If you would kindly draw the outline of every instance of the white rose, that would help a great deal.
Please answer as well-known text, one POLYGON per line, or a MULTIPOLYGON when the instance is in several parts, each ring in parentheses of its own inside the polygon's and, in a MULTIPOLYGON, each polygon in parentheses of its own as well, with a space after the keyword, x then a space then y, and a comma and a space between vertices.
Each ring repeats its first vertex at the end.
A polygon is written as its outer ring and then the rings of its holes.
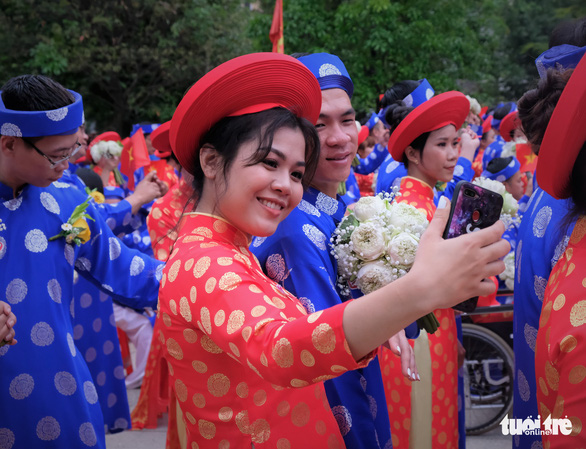
POLYGON ((519 208, 517 200, 508 192, 503 193, 503 203, 502 212, 509 215, 513 217, 517 214, 518 208, 519 208))
POLYGON ((474 180, 473 183, 474 184, 502 195, 506 192, 505 186, 501 182, 483 177, 479 177, 474 180))
POLYGON ((108 144, 108 151, 111 155, 116 156, 120 156, 122 151, 122 146, 119 142, 115 141, 109 141, 108 144))
POLYGON ((375 260, 383 254, 385 250, 385 239, 382 231, 379 227, 367 222, 368 223, 362 223, 352 232, 351 241, 353 245, 353 249, 357 256, 362 260, 368 261, 375 260))
POLYGON ((383 214, 386 210, 386 204, 384 200, 377 196, 372 196, 370 197, 364 197, 359 200, 356 204, 354 208, 354 213, 357 219, 362 222, 383 214))
POLYGON ((365 294, 370 293, 386 285, 395 280, 397 276, 393 274, 392 269, 382 261, 377 261, 375 262, 367 263, 357 273, 356 283, 360 290, 365 294))
POLYGON ((387 253, 390 258, 391 263, 394 264, 409 267, 413 264, 418 246, 419 242, 419 239, 413 235, 407 232, 403 232, 391 238, 388 246, 387 253))
POLYGON ((100 141, 92 146, 90 150, 91 155, 94 162, 97 163, 101 160, 103 156, 106 152, 108 148, 107 146, 107 142, 103 141, 100 141))
POLYGON ((393 206, 390 219, 389 224, 400 230, 415 230, 419 228, 421 232, 426 228, 428 223, 426 214, 413 206, 406 203, 394 203, 393 206))

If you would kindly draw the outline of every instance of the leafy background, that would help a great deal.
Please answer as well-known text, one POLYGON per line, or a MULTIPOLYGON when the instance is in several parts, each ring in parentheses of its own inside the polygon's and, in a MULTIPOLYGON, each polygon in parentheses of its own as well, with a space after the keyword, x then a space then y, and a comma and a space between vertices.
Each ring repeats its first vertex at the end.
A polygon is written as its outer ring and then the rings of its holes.
MULTIPOLYGON (((268 36, 275 0, 262 0, 252 3, 235 0, 100 0, 96 1, 68 0, 39 1, 27 0, 0 0, 0 83, 22 73, 42 73, 83 94, 88 124, 97 131, 115 130, 127 136, 132 124, 140 121, 161 122, 168 120, 184 93, 198 78, 217 65, 238 55, 256 51, 270 51, 272 46, 268 36)), ((586 4, 581 0, 480 0, 283 0, 285 51, 289 53, 325 51, 336 54, 344 61, 355 85, 354 106, 362 118, 374 109, 376 97, 395 82, 405 79, 427 78, 437 92, 455 89, 474 96, 483 104, 493 105, 500 101, 514 101, 535 84, 537 74, 533 60, 547 48, 550 31, 561 21, 586 16, 586 4)))

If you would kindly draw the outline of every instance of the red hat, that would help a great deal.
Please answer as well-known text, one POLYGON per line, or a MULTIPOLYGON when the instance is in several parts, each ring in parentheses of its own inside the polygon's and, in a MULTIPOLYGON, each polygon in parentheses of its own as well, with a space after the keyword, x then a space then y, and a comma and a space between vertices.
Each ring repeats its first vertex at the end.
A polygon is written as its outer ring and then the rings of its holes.
POLYGON ((394 160, 401 161, 405 150, 414 140, 424 133, 436 130, 450 124, 454 125, 458 129, 461 127, 469 111, 470 103, 464 94, 454 91, 450 91, 435 96, 413 109, 398 125, 391 135, 388 144, 388 148, 394 160))
POLYGON ((369 135, 370 131, 367 125, 362 125, 359 131, 358 136, 358 145, 362 144, 366 139, 369 135))
POLYGON ((522 125, 518 117, 518 111, 514 111, 506 115, 502 120, 500 126, 500 133, 502 138, 507 142, 512 140, 511 136, 511 132, 515 129, 519 128, 522 125))
POLYGON ((481 108, 479 115, 481 117, 485 115, 488 110, 488 106, 485 106, 481 108))
POLYGON ((582 57, 566 85, 552 114, 540 148, 536 172, 539 186, 554 197, 558 199, 568 198, 571 194, 569 179, 576 160, 586 140, 586 88, 586 57, 582 57))
POLYGON ((487 133, 491 128, 492 127, 492 123, 493 115, 489 115, 483 122, 482 124, 482 128, 483 134, 487 133))
POLYGON ((171 156, 172 150, 169 139, 169 132, 171 121, 167 121, 158 127, 150 134, 151 142, 155 150, 155 155, 160 158, 166 158, 171 156))
POLYGON ((289 109, 299 116, 306 118, 315 124, 319 116, 322 101, 320 85, 313 73, 300 62, 290 56, 277 53, 255 53, 238 57, 224 63, 207 73, 191 87, 178 106, 171 121, 169 140, 176 157, 184 168, 191 170, 201 144, 200 140, 218 121, 227 116, 235 116, 258 112, 279 106, 289 109))
POLYGON ((88 146, 88 150, 95 144, 101 141, 120 141, 122 140, 119 134, 113 131, 108 131, 98 135, 92 140, 88 146))

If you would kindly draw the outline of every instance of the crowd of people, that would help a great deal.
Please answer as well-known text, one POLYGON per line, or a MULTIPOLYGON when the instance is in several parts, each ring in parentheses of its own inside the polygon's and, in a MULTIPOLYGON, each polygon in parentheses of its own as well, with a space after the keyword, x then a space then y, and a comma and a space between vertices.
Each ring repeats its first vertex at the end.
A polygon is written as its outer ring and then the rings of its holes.
POLYGON ((586 174, 586 19, 560 25, 553 33, 549 49, 536 60, 540 82, 517 101, 482 107, 476 99, 457 91, 437 93, 427 79, 396 81, 373 104, 373 111, 360 123, 352 106, 353 81, 340 57, 326 53, 257 53, 237 57, 211 70, 188 89, 168 123, 138 123, 126 139, 111 130, 88 137, 81 95, 42 75, 19 75, 4 83, 0 98, 0 292, 0 449, 43 447, 105 447, 105 433, 156 426, 158 417, 168 412, 167 448, 203 448, 465 448, 462 366, 461 317, 452 307, 477 295, 480 305, 497 305, 497 289, 514 290, 514 418, 568 418, 572 424, 569 434, 522 433, 513 437, 513 448, 576 448, 584 442, 586 364, 582 353, 586 307, 581 291, 585 284, 586 174), (412 269, 404 276, 368 294, 339 288, 336 262, 330 243, 341 221, 362 197, 393 194, 395 203, 413 206, 430 223, 421 239, 412 269), (503 220, 487 228, 451 239, 442 238, 458 181, 474 182, 504 196, 503 220), (432 311, 440 324, 434 334, 418 327, 416 321, 432 311), (126 389, 141 388, 138 404, 130 414, 126 389))

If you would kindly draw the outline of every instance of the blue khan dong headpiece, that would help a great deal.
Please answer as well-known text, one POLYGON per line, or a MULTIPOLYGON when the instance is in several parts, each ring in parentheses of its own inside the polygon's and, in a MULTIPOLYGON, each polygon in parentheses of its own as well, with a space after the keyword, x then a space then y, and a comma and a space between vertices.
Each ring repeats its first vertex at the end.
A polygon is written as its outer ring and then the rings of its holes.
POLYGON ((374 127, 380 120, 379 116, 375 113, 373 112, 368 120, 365 125, 368 127, 369 131, 373 129, 374 127))
POLYGON ((521 166, 519 161, 515 157, 511 157, 511 161, 505 168, 500 171, 496 173, 491 173, 486 169, 482 172, 481 176, 489 179, 498 181, 503 182, 511 178, 515 173, 519 171, 521 166))
POLYGON ((542 53, 535 61, 540 78, 542 79, 546 77, 547 70, 550 68, 560 69, 575 68, 586 52, 586 46, 580 47, 564 44, 549 49, 542 53))
POLYGON ((306 66, 314 75, 318 80, 321 90, 325 90, 335 88, 339 88, 343 90, 352 98, 354 86, 352 81, 342 61, 337 56, 326 53, 315 53, 305 56, 299 57, 298 60, 306 66))
POLYGON ((68 90, 74 97, 75 101, 71 104, 58 109, 46 111, 24 111, 7 109, 2 100, 0 90, 0 135, 19 137, 42 137, 47 136, 70 135, 75 133, 84 122, 83 104, 81 95, 73 91, 68 90))
POLYGON ((134 124, 132 128, 132 130, 130 136, 132 136, 140 129, 142 129, 145 136, 151 133, 161 125, 159 124, 134 124))
MULTIPOLYGON (((430 84, 427 79, 422 79, 418 87, 409 94, 404 98, 402 100, 405 105, 411 107, 416 107, 422 104, 434 96, 435 92, 430 84)), ((388 106, 381 110, 378 115, 381 121, 388 127, 385 117, 388 106)))

